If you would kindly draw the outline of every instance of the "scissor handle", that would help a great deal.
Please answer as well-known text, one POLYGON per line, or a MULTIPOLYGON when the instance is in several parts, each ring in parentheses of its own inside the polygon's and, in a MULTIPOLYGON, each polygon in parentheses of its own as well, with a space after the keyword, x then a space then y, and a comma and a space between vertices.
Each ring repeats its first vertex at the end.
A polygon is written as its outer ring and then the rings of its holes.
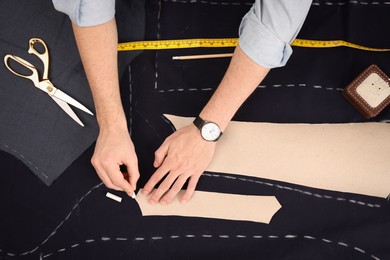
POLYGON ((39 77, 38 72, 35 67, 32 64, 25 60, 17 56, 8 54, 4 56, 4 62, 6 67, 14 74, 20 77, 21 77, 32 80, 33 81, 35 86, 38 86, 39 84, 39 77), (28 75, 22 74, 17 72, 11 68, 8 61, 10 59, 11 59, 30 70, 31 70, 32 74, 28 75))
POLYGON ((42 39, 38 38, 31 38, 29 41, 29 46, 28 53, 36 55, 37 57, 41 59, 44 65, 44 67, 43 80, 48 79, 49 61, 49 55, 48 48, 46 44, 42 39), (41 53, 35 49, 34 44, 36 43, 39 42, 44 47, 44 51, 45 52, 41 53))

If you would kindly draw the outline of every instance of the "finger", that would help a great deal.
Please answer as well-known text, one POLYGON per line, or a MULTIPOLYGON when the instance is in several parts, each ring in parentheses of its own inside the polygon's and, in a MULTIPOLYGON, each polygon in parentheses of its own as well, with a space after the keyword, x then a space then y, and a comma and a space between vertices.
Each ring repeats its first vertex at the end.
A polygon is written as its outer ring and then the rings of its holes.
POLYGON ((164 164, 158 168, 145 185, 142 192, 145 195, 147 195, 152 192, 157 183, 169 172, 169 168, 164 164))
POLYGON ((125 178, 123 174, 121 173, 119 164, 115 164, 115 163, 111 166, 106 168, 106 172, 112 183, 116 186, 120 188, 121 188, 122 191, 126 192, 129 196, 133 196, 134 192, 134 190, 130 184, 125 178))
POLYGON ((169 141, 166 139, 160 147, 156 150, 155 155, 155 159, 153 165, 156 168, 160 167, 168 153, 169 147, 169 141))
POLYGON ((135 158, 131 158, 133 159, 128 159, 124 162, 127 168, 127 171, 129 179, 128 180, 134 191, 136 190, 136 185, 138 180, 140 176, 138 165, 138 160, 135 158))
POLYGON ((98 164, 94 158, 92 158, 91 162, 95 169, 99 177, 107 188, 112 189, 118 190, 122 191, 123 190, 119 187, 113 184, 113 183, 103 168, 98 164))
POLYGON ((179 175, 180 174, 175 173, 171 171, 167 176, 164 181, 160 184, 158 188, 154 190, 150 196, 149 201, 149 203, 154 204, 160 201, 160 202, 162 205, 166 204, 166 202, 165 201, 161 201, 160 200, 163 195, 170 189, 172 185, 175 181, 179 175))
POLYGON ((180 202, 183 204, 190 200, 194 192, 198 181, 200 177, 201 176, 196 176, 194 175, 190 177, 188 185, 186 190, 182 197, 180 198, 180 202))
POLYGON ((173 199, 180 191, 188 178, 189 177, 182 174, 176 180, 174 184, 166 194, 162 198, 160 203, 163 204, 169 204, 173 199))

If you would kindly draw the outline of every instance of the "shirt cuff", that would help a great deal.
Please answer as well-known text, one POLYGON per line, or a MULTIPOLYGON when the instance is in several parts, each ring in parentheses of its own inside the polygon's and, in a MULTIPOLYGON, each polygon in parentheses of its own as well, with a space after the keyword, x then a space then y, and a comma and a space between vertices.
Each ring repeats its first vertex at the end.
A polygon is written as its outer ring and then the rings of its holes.
POLYGON ((292 49, 289 43, 284 42, 271 32, 267 28, 255 15, 252 6, 252 9, 246 14, 242 20, 239 31, 240 38, 239 39, 239 45, 243 52, 255 62, 259 65, 268 68, 282 67, 286 64, 292 53, 292 49))
POLYGON ((54 5, 55 9, 68 15, 72 21, 81 27, 93 26, 105 23, 112 19, 115 14, 115 0, 52 0, 54 5))

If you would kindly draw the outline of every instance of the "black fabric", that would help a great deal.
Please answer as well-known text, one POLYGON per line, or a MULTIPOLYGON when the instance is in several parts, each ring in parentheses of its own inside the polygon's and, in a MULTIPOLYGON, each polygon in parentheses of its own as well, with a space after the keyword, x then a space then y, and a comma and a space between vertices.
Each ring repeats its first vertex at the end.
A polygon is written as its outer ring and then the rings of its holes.
MULTIPOLYGON (((47 187, 31 174, 24 164, 5 153, 0 154, 2 169, 0 176, 0 259, 242 259, 390 259, 390 205, 386 200, 369 196, 315 189, 271 180, 218 173, 205 172, 197 185, 198 190, 239 194, 274 195, 283 206, 268 225, 248 222, 185 217, 142 217, 137 203, 120 192, 109 191, 123 197, 123 202, 119 203, 105 197, 107 190, 100 182, 89 162, 93 152, 92 146, 52 185, 47 187)), ((375 53, 346 48, 310 49, 294 47, 294 53, 286 67, 273 70, 235 116, 235 120, 261 122, 341 123, 366 121, 342 95, 341 90, 370 64, 375 63, 386 73, 390 73, 389 53, 375 53)), ((125 110, 138 155, 141 173, 138 187, 142 187, 154 171, 152 164, 155 151, 173 129, 161 114, 168 113, 187 116, 196 116, 212 94, 228 65, 229 59, 172 61, 171 55, 229 52, 233 49, 187 49, 189 50, 145 51, 125 69, 121 81, 125 110)), ((236 37, 241 16, 250 8, 250 3, 244 2, 151 0, 146 2, 146 24, 145 39, 156 39, 212 37, 236 37)), ((390 26, 389 5, 383 1, 356 2, 314 1, 299 38, 311 39, 343 39, 356 43, 373 47, 390 47, 390 37, 383 31, 390 26)), ((390 120, 390 112, 388 107, 378 117, 371 120, 385 122, 390 120)))

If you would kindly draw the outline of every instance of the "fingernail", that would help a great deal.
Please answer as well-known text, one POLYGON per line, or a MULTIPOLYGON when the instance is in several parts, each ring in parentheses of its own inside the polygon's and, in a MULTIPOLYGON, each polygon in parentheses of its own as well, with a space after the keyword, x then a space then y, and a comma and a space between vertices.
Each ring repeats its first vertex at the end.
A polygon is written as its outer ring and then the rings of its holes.
POLYGON ((182 204, 184 204, 188 201, 184 199, 179 202, 182 204))
POLYGON ((149 200, 149 202, 151 205, 155 205, 156 203, 157 202, 153 200, 149 200))
POLYGON ((136 195, 134 191, 131 197, 133 199, 137 198, 136 197, 136 195))
POLYGON ((161 206, 162 205, 166 205, 168 203, 165 201, 160 201, 161 206))

